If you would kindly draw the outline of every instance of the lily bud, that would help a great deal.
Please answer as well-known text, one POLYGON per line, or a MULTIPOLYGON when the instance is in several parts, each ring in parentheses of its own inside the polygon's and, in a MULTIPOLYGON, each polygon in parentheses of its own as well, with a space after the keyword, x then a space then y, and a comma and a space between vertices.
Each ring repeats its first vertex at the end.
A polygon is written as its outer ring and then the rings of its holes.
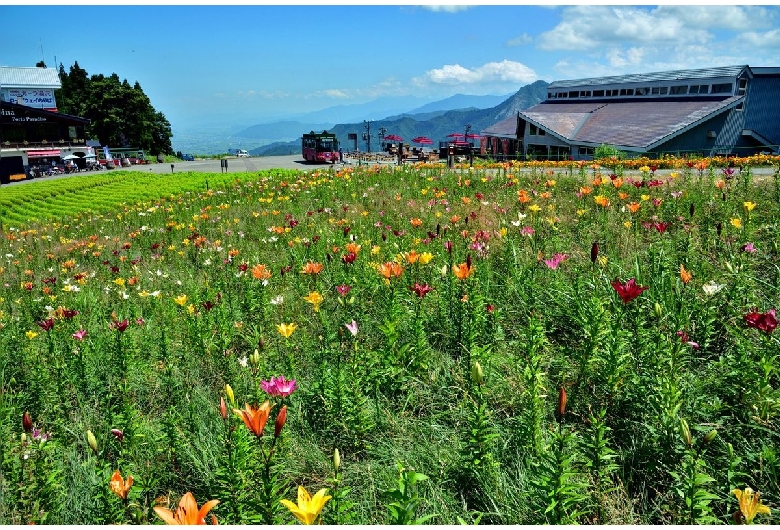
POLYGON ((690 429, 687 422, 684 418, 680 418, 680 431, 683 438, 687 446, 691 447, 692 443, 692 437, 690 429))
POLYGON ((559 393, 558 406, 557 411, 559 419, 561 419, 565 413, 566 406, 567 402, 567 395, 565 387, 561 386, 559 393))
POLYGON ((219 408, 221 417, 222 417, 224 421, 227 417, 227 408, 226 403, 224 399, 224 397, 220 396, 220 403, 219 408))
POLYGON ((722 222, 718 222, 716 226, 716 232, 718 236, 720 236, 722 232, 722 222))
POLYGON ((274 434, 274 438, 278 438, 278 437, 282 430, 286 422, 287 414, 287 405, 284 405, 281 409, 276 418, 274 434))
POLYGON ((730 262, 727 261, 725 264, 726 267, 729 272, 733 274, 735 271, 734 267, 733 266, 730 262))
POLYGON ((479 362, 475 362, 472 367, 471 378, 472 376, 472 381, 478 385, 482 385, 484 381, 484 373, 482 368, 479 362))
POLYGON ((225 393, 232 407, 235 407, 235 400, 234 393, 231 386, 227 383, 224 388, 225 393))
POLYGON ((86 435, 88 444, 95 454, 99 453, 98 452, 98 446, 97 441, 94 435, 91 430, 87 430, 86 435))
POLYGON ((691 203, 689 209, 689 214, 691 218, 694 216, 695 211, 695 207, 694 203, 691 203))
POLYGON ((32 430, 32 421, 30 416, 28 412, 26 411, 25 411, 22 418, 22 422, 23 430, 28 433, 32 430))
POLYGON ((255 366, 259 365, 260 359, 259 352, 256 348, 252 354, 250 354, 250 363, 254 366, 255 366))
POLYGON ((336 448, 335 450, 334 448, 333 459, 333 466, 335 471, 338 472, 339 467, 341 462, 340 458, 340 454, 338 448, 336 448))
POLYGON ((110 431, 117 441, 122 442, 123 442, 124 437, 124 433, 123 431, 119 429, 114 428, 110 431))
POLYGON ((594 263, 595 263, 598 257, 599 252, 599 248, 598 243, 595 241, 593 241, 590 253, 590 258, 593 264, 594 263))
POLYGON ((27 440, 27 436, 25 432, 21 433, 20 438, 22 444, 25 444, 27 440))
POLYGON ((714 429, 707 433, 703 439, 704 443, 707 444, 711 443, 717 435, 717 431, 718 430, 714 429))
POLYGON ((655 302, 654 307, 654 311, 655 315, 659 320, 663 315, 663 313, 662 308, 659 302, 655 302))

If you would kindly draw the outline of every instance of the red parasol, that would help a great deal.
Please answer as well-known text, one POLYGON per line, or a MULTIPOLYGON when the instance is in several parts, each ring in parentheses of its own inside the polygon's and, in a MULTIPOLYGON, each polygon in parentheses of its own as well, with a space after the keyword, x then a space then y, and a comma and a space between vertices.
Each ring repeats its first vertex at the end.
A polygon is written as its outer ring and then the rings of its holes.
POLYGON ((445 136, 448 138, 463 138, 466 136, 462 133, 452 133, 445 136))
POLYGON ((430 138, 423 136, 418 136, 411 141, 415 143, 426 145, 430 145, 434 143, 433 142, 430 138))
POLYGON ((403 138, 397 135, 392 134, 384 137, 384 140, 388 141, 399 142, 403 141, 403 138))

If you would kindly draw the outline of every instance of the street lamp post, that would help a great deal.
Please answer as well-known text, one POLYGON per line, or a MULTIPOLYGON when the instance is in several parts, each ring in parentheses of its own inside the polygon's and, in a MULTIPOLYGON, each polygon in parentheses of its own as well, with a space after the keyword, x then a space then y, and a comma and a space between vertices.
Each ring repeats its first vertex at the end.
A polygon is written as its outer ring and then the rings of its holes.
POLYGON ((380 144, 383 152, 386 148, 385 142, 384 140, 385 134, 388 130, 384 127, 380 127, 379 134, 380 144))
POLYGON ((371 151, 371 142, 370 144, 371 139, 370 126, 371 122, 370 120, 368 121, 364 120, 364 127, 367 131, 365 137, 367 144, 367 152, 370 153, 371 151))
POLYGON ((472 166, 473 164, 473 145, 469 143, 468 143, 469 131, 471 130, 472 126, 468 123, 465 128, 465 132, 464 139, 468 144, 468 152, 469 165, 472 166))

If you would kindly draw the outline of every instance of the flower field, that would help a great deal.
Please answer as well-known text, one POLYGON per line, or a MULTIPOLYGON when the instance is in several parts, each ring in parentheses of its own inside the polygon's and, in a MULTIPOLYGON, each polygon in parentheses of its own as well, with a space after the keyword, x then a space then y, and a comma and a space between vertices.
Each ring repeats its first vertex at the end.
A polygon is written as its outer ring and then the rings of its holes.
POLYGON ((431 165, 159 176, 135 172, 81 176, 0 189, 0 280, 0 524, 216 523, 225 524, 715 524, 774 522, 780 497, 780 383, 776 310, 780 299, 780 176, 756 178, 755 168, 778 163, 768 159, 647 165, 490 165, 450 170, 431 165))

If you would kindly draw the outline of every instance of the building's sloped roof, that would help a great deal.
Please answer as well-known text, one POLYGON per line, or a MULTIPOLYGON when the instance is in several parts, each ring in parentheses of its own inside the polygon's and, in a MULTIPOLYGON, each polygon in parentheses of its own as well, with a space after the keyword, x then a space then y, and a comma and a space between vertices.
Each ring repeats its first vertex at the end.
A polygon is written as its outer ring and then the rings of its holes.
POLYGON ((638 74, 629 74, 625 75, 555 81, 548 85, 548 89, 583 86, 600 85, 614 85, 630 83, 642 83, 656 81, 670 81, 707 78, 737 77, 745 69, 749 67, 746 65, 731 66, 700 69, 677 70, 638 74))
POLYGON ((14 67, 0 66, 0 87, 7 88, 44 88, 57 89, 61 88, 61 82, 57 70, 53 68, 25 67, 14 67))
POLYGON ((542 103, 522 112, 521 115, 573 143, 606 144, 644 148, 648 148, 666 138, 682 132, 691 126, 726 109, 745 96, 735 96, 719 101, 686 100, 676 101, 620 101, 605 103, 542 103))
POLYGON ((483 136, 517 138, 517 121, 518 119, 517 115, 513 115, 499 122, 491 125, 479 133, 483 136))

